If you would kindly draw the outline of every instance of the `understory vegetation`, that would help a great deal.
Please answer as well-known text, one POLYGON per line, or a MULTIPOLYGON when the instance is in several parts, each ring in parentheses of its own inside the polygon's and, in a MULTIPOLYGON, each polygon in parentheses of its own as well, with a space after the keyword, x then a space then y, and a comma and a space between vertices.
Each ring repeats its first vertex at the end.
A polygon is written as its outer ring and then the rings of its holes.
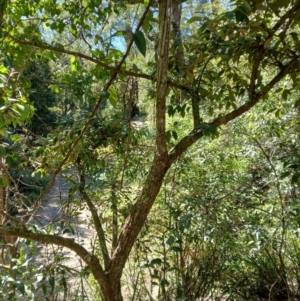
POLYGON ((300 297, 300 88, 299 82, 300 62, 300 1, 259 0, 213 1, 196 0, 60 1, 40 0, 36 1, 4 0, 0 2, 0 142, 0 300, 141 301, 145 300, 172 301, 214 300, 241 301, 298 301, 300 297), (49 194, 61 181, 67 188, 52 198, 58 212, 53 220, 43 224, 34 221, 36 216, 51 210, 49 194), (76 239, 79 218, 86 220, 79 225, 92 231, 88 247, 76 239), (80 268, 72 267, 67 249, 81 262, 80 268))

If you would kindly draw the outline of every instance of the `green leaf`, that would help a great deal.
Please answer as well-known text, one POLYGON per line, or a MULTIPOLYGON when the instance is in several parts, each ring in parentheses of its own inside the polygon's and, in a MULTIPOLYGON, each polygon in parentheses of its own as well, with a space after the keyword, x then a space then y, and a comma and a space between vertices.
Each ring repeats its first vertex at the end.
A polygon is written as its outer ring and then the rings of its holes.
POLYGON ((151 260, 150 264, 152 265, 156 264, 161 265, 162 264, 162 260, 160 258, 156 258, 152 260, 151 260))
POLYGON ((71 233, 71 230, 68 228, 66 228, 64 229, 62 234, 71 233))
POLYGON ((285 100, 287 100, 288 95, 290 92, 290 91, 286 89, 284 90, 283 91, 281 97, 285 100))
POLYGON ((48 294, 47 293, 47 287, 45 283, 43 283, 42 286, 42 290, 44 295, 48 294))
POLYGON ((207 21, 205 21, 202 25, 200 29, 200 32, 203 33, 207 28, 209 24, 209 23, 208 19, 207 21))
POLYGON ((162 279, 160 283, 162 287, 163 286, 168 286, 170 284, 168 280, 166 279, 162 279))
POLYGON ((256 3, 255 6, 256 9, 261 10, 265 10, 268 8, 262 3, 256 3))
POLYGON ((101 91, 103 92, 100 92, 100 97, 104 100, 108 99, 110 95, 109 92, 105 91, 101 91))
POLYGON ((76 56, 72 55, 70 57, 70 63, 73 64, 76 62, 76 56))
POLYGON ((167 108, 167 112, 170 117, 173 117, 174 116, 176 112, 176 108, 174 106, 170 105, 168 105, 167 108))
POLYGON ((188 82, 191 84, 193 84, 194 80, 194 76, 192 72, 187 71, 186 75, 187 73, 188 82))
POLYGON ((190 213, 185 215, 184 215, 180 217, 180 220, 188 220, 192 218, 193 216, 194 215, 190 213))
POLYGON ((235 14, 236 22, 239 23, 248 23, 249 21, 248 17, 245 13, 242 8, 244 7, 238 7, 240 8, 235 10, 235 14))
POLYGON ((243 0, 243 7, 247 9, 248 13, 249 12, 251 11, 251 7, 249 3, 247 1, 243 0))
POLYGON ((300 173, 297 173, 293 175, 291 181, 294 185, 295 184, 299 182, 300 174, 300 173))
POLYGON ((272 38, 270 38, 266 40, 264 44, 264 49, 267 49, 269 46, 272 40, 272 38))
POLYGON ((21 293, 23 296, 25 293, 25 286, 23 282, 17 282, 16 285, 16 287, 21 293))
POLYGON ((61 282, 60 282, 64 289, 66 290, 67 288, 67 284, 66 279, 64 276, 61 280, 61 282))
POLYGON ((233 20, 235 16, 234 11, 230 11, 225 13, 225 17, 229 20, 233 20))
POLYGON ((196 63, 201 63, 204 59, 204 55, 202 54, 198 54, 200 55, 197 55, 196 59, 193 61, 196 63))
POLYGON ((140 52, 145 58, 146 54, 146 40, 144 35, 143 32, 139 31, 136 32, 132 34, 133 38, 133 40, 136 46, 140 52))
POLYGON ((169 129, 166 133, 166 141, 169 142, 171 141, 171 136, 172 138, 171 133, 169 129))
POLYGON ((295 32, 291 32, 290 34, 295 42, 298 43, 299 41, 299 35, 295 32))
POLYGON ((294 104, 294 108, 300 108, 300 97, 294 104))
POLYGON ((175 240, 174 236, 170 236, 167 240, 166 243, 171 246, 174 242, 175 240))
POLYGON ((175 141, 176 140, 178 139, 178 135, 176 131, 172 131, 172 135, 175 141))
POLYGON ((182 252, 181 248, 176 246, 172 246, 171 249, 173 251, 178 252, 182 252))
POLYGON ((116 89, 112 86, 110 86, 108 90, 109 94, 109 100, 112 106, 115 107, 116 107, 117 101, 118 103, 118 98, 116 89))
POLYGON ((290 171, 286 171, 284 172, 280 175, 281 180, 282 179, 283 179, 289 176, 290 176, 291 172, 290 171))
POLYGON ((187 22, 187 24, 190 24, 198 21, 202 21, 202 18, 198 16, 193 16, 195 17, 191 17, 187 22))
POLYGON ((132 69, 133 67, 134 72, 139 72, 140 71, 136 64, 133 64, 132 69))
POLYGON ((0 65, 0 73, 3 74, 8 74, 8 71, 6 67, 2 65, 0 65))
POLYGON ((20 80, 20 82, 24 88, 29 88, 31 87, 31 83, 29 79, 25 77, 21 77, 20 80))
POLYGON ((54 276, 50 276, 49 279, 49 284, 51 288, 52 292, 54 290, 55 282, 55 277, 54 276))
POLYGON ((1 144, 0 146, 0 158, 5 156, 6 155, 6 151, 5 146, 4 148, 1 144))

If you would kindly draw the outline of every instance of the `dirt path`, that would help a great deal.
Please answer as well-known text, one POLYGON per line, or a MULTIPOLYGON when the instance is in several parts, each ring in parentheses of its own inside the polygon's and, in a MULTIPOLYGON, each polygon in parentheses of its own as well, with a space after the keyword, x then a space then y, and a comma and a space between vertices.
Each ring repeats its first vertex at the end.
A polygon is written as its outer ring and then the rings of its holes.
MULTIPOLYGON (((71 238, 91 252, 93 250, 96 235, 95 231, 90 226, 91 215, 88 209, 83 207, 78 210, 79 214, 71 218, 69 216, 70 212, 66 212, 66 203, 68 199, 69 189, 69 185, 68 184, 62 175, 58 175, 53 186, 45 199, 41 204, 39 209, 32 223, 40 227, 52 226, 52 233, 62 235, 65 237, 71 238), (62 231, 70 225, 74 231, 62 234, 62 231)), ((43 245, 37 244, 39 250, 35 260, 35 264, 40 264, 41 263, 46 266, 54 262, 54 256, 59 259, 58 264, 72 270, 75 274, 67 279, 67 285, 70 292, 75 293, 79 288, 78 284, 82 284, 82 280, 78 275, 85 265, 81 259, 73 252, 65 248, 52 245, 43 245)), ((77 173, 75 168, 65 174, 69 174, 68 175, 77 173)), ((72 210, 69 206, 67 210, 72 210)))

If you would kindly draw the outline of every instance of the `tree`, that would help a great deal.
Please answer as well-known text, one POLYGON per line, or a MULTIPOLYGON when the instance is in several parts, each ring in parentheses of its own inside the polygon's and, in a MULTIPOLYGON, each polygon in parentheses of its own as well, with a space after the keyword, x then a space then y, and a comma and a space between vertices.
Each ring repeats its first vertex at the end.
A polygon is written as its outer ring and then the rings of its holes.
MULTIPOLYGON (((191 30, 189 35, 182 35, 186 58, 181 71, 187 77, 175 79, 176 67, 170 55, 170 0, 158 0, 158 19, 156 20, 150 0, 136 25, 126 50, 122 52, 106 42, 97 31, 109 18, 121 15, 123 10, 135 9, 117 1, 109 2, 102 6, 97 2, 68 3, 63 1, 58 3, 42 1, 34 5, 20 0, 4 9, 2 32, 4 47, 3 51, 11 60, 20 64, 24 59, 24 54, 33 56, 41 54, 54 60, 62 54, 70 56, 71 65, 69 75, 70 80, 75 77, 80 78, 83 87, 89 87, 99 80, 103 86, 78 135, 73 135, 65 144, 63 149, 57 146, 60 162, 54 167, 52 180, 36 202, 37 205, 47 192, 64 165, 70 161, 77 165, 81 174, 79 191, 91 212, 94 226, 97 232, 101 256, 95 255, 70 239, 29 230, 26 224, 0 227, 0 233, 15 235, 45 243, 51 243, 66 247, 74 251, 89 267, 100 287, 105 301, 123 300, 121 290, 121 276, 131 250, 143 226, 160 190, 166 175, 174 163, 192 146, 200 139, 207 136, 213 137, 217 135, 220 127, 241 116, 259 103, 267 100, 269 92, 280 85, 282 81, 288 79, 289 87, 283 89, 291 93, 296 90, 300 71, 299 42, 299 21, 300 1, 285 2, 245 1, 236 1, 232 9, 218 15, 214 18, 191 16, 189 23, 197 22, 199 29, 191 30), (84 184, 86 159, 83 143, 88 137, 88 130, 97 114, 101 102, 108 99, 113 106, 117 107, 117 92, 116 87, 118 79, 128 76, 146 80, 155 84, 155 133, 153 159, 149 167, 142 187, 135 203, 131 206, 125 221, 112 248, 108 248, 107 243, 106 232, 97 211, 97 203, 92 200, 84 184), (154 50, 157 63, 150 74, 131 66, 127 59, 134 43, 143 56, 149 55, 145 35, 157 22, 158 44, 154 50), (167 130, 166 123, 166 115, 189 114, 188 108, 191 104, 192 128, 178 137, 175 126, 167 130), (58 37, 67 31, 72 37, 70 44, 61 45, 58 37), (180 104, 172 102, 172 95, 177 95, 177 91, 183 91, 185 102, 180 104), (93 43, 91 47, 83 47, 82 52, 72 48, 76 42, 87 45, 93 43), (171 137, 178 141, 170 148, 171 137), (44 33, 41 25, 49 29, 44 33)), ((189 1, 173 1, 174 6, 189 1)), ((128 1, 128 4, 137 4, 145 1, 128 1)), ((117 36, 123 33, 117 32, 113 36, 117 36)))
MULTIPOLYGON (((1 212, 0 225, 5 225, 9 220, 7 217, 9 206, 8 202, 9 198, 9 184, 11 179, 8 173, 6 159, 8 152, 7 144, 5 140, 9 135, 9 130, 11 126, 20 126, 31 118, 33 108, 28 102, 26 96, 26 90, 23 89, 20 84, 20 73, 11 68, 7 57, 1 53, 1 57, 2 61, 0 67, 1 80, 0 99, 1 111, 0 120, 0 210, 1 212)), ((16 239, 13 237, 4 233, 2 236, 6 242, 10 244, 10 252, 12 256, 16 255, 14 243, 16 239)), ((2 251, 1 253, 1 262, 4 259, 2 251)))
POLYGON ((48 109, 52 107, 56 104, 56 95, 51 91, 49 87, 51 83, 51 74, 49 66, 47 62, 32 61, 26 69, 23 75, 30 81, 30 87, 32 91, 29 96, 29 101, 34 105, 35 109, 34 116, 29 127, 31 134, 36 135, 42 135, 46 136, 47 132, 53 127, 55 126, 56 118, 55 114, 48 109))

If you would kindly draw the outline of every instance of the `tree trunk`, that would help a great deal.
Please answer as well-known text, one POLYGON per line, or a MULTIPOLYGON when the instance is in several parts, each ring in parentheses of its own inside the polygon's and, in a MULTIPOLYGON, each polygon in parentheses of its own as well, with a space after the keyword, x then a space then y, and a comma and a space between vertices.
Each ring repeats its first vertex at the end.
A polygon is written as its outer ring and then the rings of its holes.
POLYGON ((109 295, 104 298, 105 301, 123 301, 123 299, 121 291, 121 283, 120 279, 112 279, 108 281, 108 287, 109 295))
MULTIPOLYGON (((0 158, 0 207, 0 211, 8 213, 8 197, 9 191, 8 187, 9 183, 8 177, 5 166, 5 160, 4 158, 0 158)), ((3 241, 7 244, 9 252, 9 254, 11 258, 15 258, 17 254, 17 237, 15 236, 10 235, 6 234, 2 234, 3 241)), ((6 216, 0 214, 0 226, 5 224, 10 221, 5 217, 6 216)), ((5 249, 2 248, 1 253, 1 259, 3 262, 7 260, 7 254, 4 254, 5 250, 5 249)))
MULTIPOLYGON (((5 195, 4 191, 5 175, 6 175, 5 168, 5 158, 0 157, 0 209, 1 211, 5 211, 5 195)), ((4 223, 5 218, 4 216, 0 214, 0 225, 3 225, 4 223)), ((0 136, 0 144, 2 144, 2 139, 0 136)))
MULTIPOLYGON (((5 173, 3 166, 3 158, 0 158, 0 177, 1 181, 0 186, 0 209, 1 211, 5 211, 5 197, 3 184, 4 180, 4 171, 5 173)), ((0 215, 0 225, 3 225, 4 223, 5 217, 2 215, 0 215)))
POLYGON ((183 72, 184 60, 184 51, 182 43, 181 28, 181 12, 182 10, 181 5, 174 6, 172 9, 172 27, 174 42, 174 54, 176 66, 177 67, 180 74, 182 75, 184 71, 183 72))

